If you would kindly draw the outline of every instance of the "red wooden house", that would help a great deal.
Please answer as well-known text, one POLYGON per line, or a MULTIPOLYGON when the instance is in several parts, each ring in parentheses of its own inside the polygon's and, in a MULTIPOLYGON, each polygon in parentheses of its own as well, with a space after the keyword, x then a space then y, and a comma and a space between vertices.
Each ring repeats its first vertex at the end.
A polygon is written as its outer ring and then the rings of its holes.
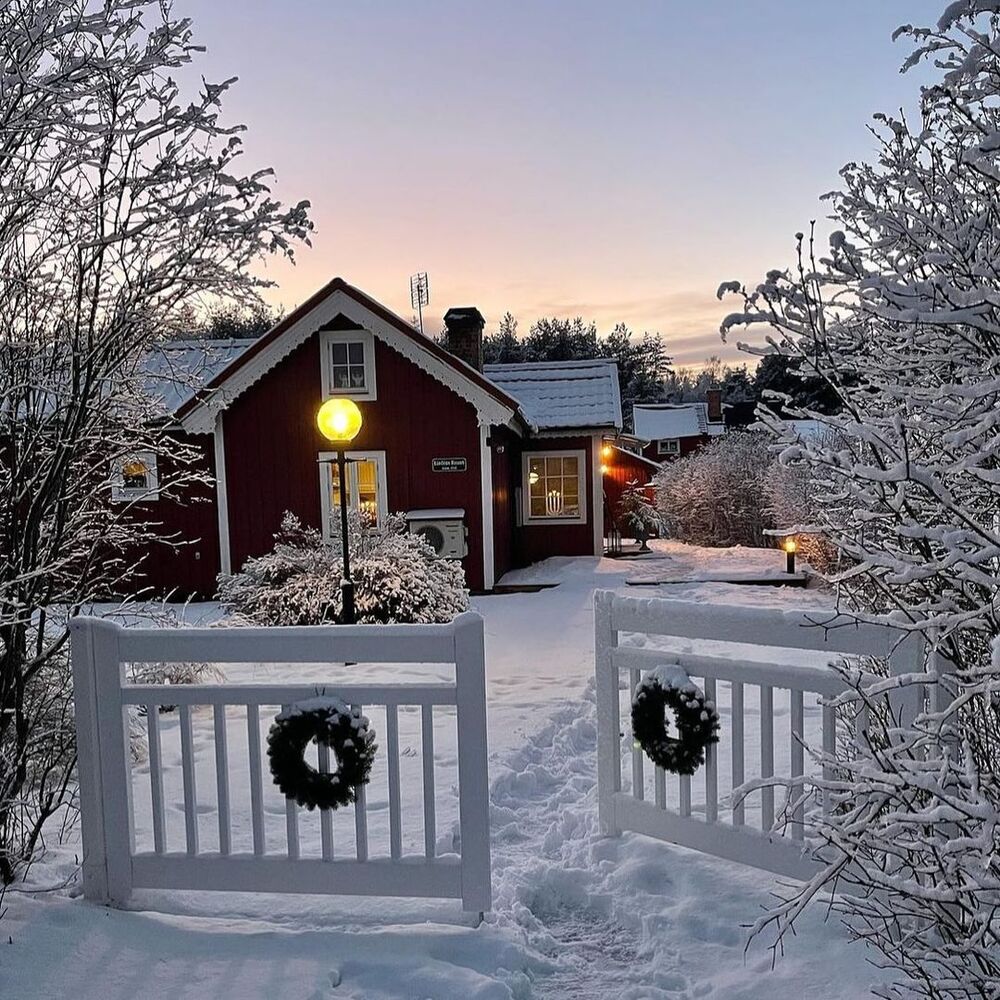
POLYGON ((237 571, 247 558, 268 551, 286 509, 327 533, 336 528, 337 503, 328 443, 316 429, 315 414, 324 399, 343 394, 358 402, 365 423, 350 450, 348 501, 378 518, 404 511, 413 528, 430 527, 444 554, 461 559, 471 589, 488 591, 508 569, 554 555, 600 554, 603 550, 604 498, 600 472, 602 443, 622 429, 616 365, 604 360, 550 364, 482 365, 483 318, 476 308, 451 309, 445 316, 449 349, 440 346, 362 292, 337 277, 258 340, 176 346, 160 349, 149 368, 152 388, 174 362, 191 370, 185 351, 198 357, 198 389, 159 391, 177 435, 197 447, 216 486, 181 497, 158 495, 156 455, 136 456, 121 475, 118 490, 183 545, 161 546, 145 554, 144 573, 156 591, 213 595, 217 574, 237 571))
POLYGON ((633 408, 633 420, 634 436, 642 442, 642 454, 651 461, 662 463, 691 453, 703 447, 711 438, 726 433, 720 389, 709 389, 706 394, 706 401, 677 404, 636 404, 633 408))

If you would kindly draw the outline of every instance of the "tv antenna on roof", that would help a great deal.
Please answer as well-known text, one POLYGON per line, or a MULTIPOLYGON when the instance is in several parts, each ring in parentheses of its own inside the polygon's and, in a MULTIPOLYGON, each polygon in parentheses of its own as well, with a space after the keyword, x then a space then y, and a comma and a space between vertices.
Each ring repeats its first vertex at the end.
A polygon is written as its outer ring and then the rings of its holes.
POLYGON ((429 282, 427 272, 420 272, 410 276, 411 307, 417 311, 420 331, 423 335, 422 308, 429 304, 429 282))

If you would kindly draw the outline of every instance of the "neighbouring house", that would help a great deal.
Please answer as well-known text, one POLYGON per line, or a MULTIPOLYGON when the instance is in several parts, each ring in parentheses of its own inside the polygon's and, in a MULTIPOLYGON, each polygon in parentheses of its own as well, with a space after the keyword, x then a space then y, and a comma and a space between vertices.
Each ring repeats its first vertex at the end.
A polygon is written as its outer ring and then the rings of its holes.
POLYGON ((328 534, 336 529, 339 500, 332 449, 316 428, 315 415, 323 400, 343 394, 358 402, 364 423, 349 452, 348 501, 377 520, 400 511, 447 556, 461 559, 471 589, 488 591, 507 570, 555 555, 601 554, 604 540, 604 493, 600 466, 603 442, 621 432, 622 418, 616 365, 608 360, 482 366, 483 316, 472 306, 446 312, 447 350, 359 290, 337 277, 258 340, 165 345, 151 355, 148 367, 151 394, 158 397, 176 436, 199 449, 201 467, 215 482, 177 498, 159 494, 157 455, 133 455, 116 476, 116 495, 134 504, 138 515, 154 519, 180 545, 159 545, 143 554, 145 579, 155 591, 210 596, 215 590, 217 574, 237 571, 247 558, 268 551, 286 509, 328 534))
POLYGON ((605 507, 605 534, 609 536, 618 513, 618 506, 625 488, 631 483, 637 483, 650 501, 654 502, 655 492, 652 483, 653 477, 660 468, 660 464, 635 451, 616 443, 606 442, 602 448, 602 469, 604 485, 605 507))
POLYGON ((720 389, 709 389, 706 394, 706 401, 677 404, 634 404, 633 409, 633 434, 640 441, 643 456, 657 463, 669 461, 698 450, 712 438, 726 433, 720 389))

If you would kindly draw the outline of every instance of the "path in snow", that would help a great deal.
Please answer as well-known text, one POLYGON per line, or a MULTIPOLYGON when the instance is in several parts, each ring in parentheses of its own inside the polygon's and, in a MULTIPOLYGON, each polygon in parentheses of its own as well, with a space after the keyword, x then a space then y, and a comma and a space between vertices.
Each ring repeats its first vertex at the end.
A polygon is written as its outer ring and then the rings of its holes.
MULTIPOLYGON (((60 894, 32 897, 8 894, 9 913, 0 924, 0 996, 29 1000, 133 1000, 425 1000, 697 1000, 778 1000, 787 996, 850 1000, 866 996, 874 974, 834 921, 825 925, 820 912, 808 915, 773 972, 766 947, 744 952, 744 926, 758 915, 777 885, 772 876, 633 835, 608 840, 597 836, 595 707, 593 699, 592 598, 595 587, 622 588, 635 563, 563 558, 518 574, 561 584, 555 590, 475 600, 486 619, 488 667, 495 909, 475 930, 450 902, 197 893, 138 893, 128 911, 106 910, 60 894)), ((702 584, 663 588, 663 596, 727 603, 800 605, 818 600, 812 592, 702 584)), ((709 552, 666 544, 659 555, 681 569, 773 558, 776 553, 709 552)), ((57 883, 74 868, 72 844, 32 872, 35 882, 57 883)), ((442 766, 454 767, 454 747, 441 739, 442 766)))

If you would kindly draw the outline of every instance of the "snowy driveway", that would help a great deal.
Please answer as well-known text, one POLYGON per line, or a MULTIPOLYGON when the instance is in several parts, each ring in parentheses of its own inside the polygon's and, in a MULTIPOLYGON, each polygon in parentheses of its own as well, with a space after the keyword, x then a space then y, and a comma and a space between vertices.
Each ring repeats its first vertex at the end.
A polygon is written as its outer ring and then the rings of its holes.
MULTIPOLYGON (((472 928, 453 903, 187 893, 136 893, 129 911, 107 910, 61 894, 8 894, 0 932, 0 996, 30 1000, 71 996, 86 1000, 214 998, 221 1000, 464 1000, 720 998, 855 998, 865 996, 875 974, 835 922, 823 923, 821 912, 809 916, 772 971, 769 951, 758 945, 744 955, 745 929, 777 886, 771 876, 631 835, 610 841, 596 837, 595 716, 592 694, 592 594, 596 587, 622 588, 637 564, 590 559, 552 561, 517 575, 521 582, 560 582, 554 589, 475 600, 487 622, 495 911, 480 928, 472 928)), ((664 596, 728 603, 778 604, 829 603, 811 591, 701 583, 664 587, 664 596)), ((781 556, 777 553, 705 553, 676 546, 663 546, 673 572, 691 579, 715 559, 739 563, 781 556)), ((55 884, 71 871, 75 845, 69 845, 33 871, 33 884, 55 884)))

